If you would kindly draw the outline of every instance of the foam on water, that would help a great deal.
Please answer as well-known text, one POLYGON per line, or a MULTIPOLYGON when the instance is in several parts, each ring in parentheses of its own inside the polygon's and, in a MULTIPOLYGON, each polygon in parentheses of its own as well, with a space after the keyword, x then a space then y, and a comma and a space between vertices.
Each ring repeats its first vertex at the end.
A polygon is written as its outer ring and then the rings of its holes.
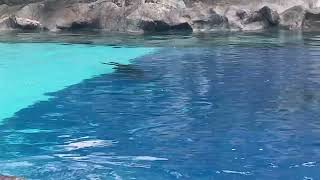
POLYGON ((64 146, 67 151, 77 150, 79 149, 93 147, 102 147, 111 146, 115 143, 117 143, 117 142, 102 140, 87 140, 89 141, 85 141, 75 142, 71 143, 64 146))
POLYGON ((145 48, 115 48, 108 46, 78 45, 68 45, 49 43, 0 43, 0 118, 0 122, 4 119, 12 116, 18 111, 39 101, 46 101, 49 97, 46 93, 60 90, 66 87, 80 82, 85 79, 102 74, 109 73, 113 71, 111 66, 101 64, 101 62, 109 62, 111 61, 126 64, 132 59, 151 53, 155 49, 145 48))

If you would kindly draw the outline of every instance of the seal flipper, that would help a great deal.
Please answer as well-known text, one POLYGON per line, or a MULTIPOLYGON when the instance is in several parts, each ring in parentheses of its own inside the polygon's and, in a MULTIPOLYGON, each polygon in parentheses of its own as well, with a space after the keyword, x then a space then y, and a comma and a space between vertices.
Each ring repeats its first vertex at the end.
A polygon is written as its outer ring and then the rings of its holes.
POLYGON ((118 66, 122 64, 115 62, 106 62, 108 63, 104 62, 100 62, 103 64, 107 65, 118 66))

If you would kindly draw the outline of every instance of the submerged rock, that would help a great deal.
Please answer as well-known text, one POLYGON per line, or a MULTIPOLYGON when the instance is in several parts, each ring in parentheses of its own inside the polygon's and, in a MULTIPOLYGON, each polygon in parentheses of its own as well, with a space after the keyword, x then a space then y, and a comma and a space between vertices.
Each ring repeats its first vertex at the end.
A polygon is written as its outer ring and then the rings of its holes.
POLYGON ((24 180, 22 178, 11 176, 0 175, 0 180, 24 180))
POLYGON ((319 106, 320 102, 320 93, 319 95, 318 91, 305 89, 301 89, 295 88, 297 89, 287 89, 284 94, 281 95, 279 99, 278 110, 282 112, 296 112, 302 110, 306 108, 316 108, 319 106))

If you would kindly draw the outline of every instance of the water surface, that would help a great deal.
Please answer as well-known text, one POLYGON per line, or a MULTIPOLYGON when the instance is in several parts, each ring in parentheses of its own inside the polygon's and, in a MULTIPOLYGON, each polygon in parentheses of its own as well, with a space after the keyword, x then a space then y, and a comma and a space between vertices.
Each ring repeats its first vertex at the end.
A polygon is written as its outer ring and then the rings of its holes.
POLYGON ((124 48, 120 49, 116 47, 110 46, 74 44, 72 45, 56 43, 0 43, 1 54, 0 63, 0 105, 1 109, 0 114, 0 121, 11 116, 20 109, 27 107, 35 102, 48 100, 47 92, 54 92, 63 89, 68 86, 79 83, 83 80, 91 78, 98 75, 112 72, 112 66, 105 65, 102 63, 115 62, 125 64, 131 63, 129 60, 149 53, 154 50, 150 48, 124 48))
MULTIPOLYGON (((273 33, 205 35, 153 36, 132 37, 119 35, 113 37, 93 35, 58 36, 62 39, 45 36, 47 42, 40 49, 52 46, 62 51, 65 67, 56 62, 58 58, 46 58, 45 54, 31 53, 39 59, 43 59, 47 64, 43 70, 38 61, 28 61, 16 47, 35 48, 39 44, 29 44, 33 41, 38 42, 45 37, 38 35, 24 35, 0 37, 3 42, 13 39, 14 45, 0 44, 10 49, 1 52, 0 63, 5 66, 0 72, 13 73, 23 67, 13 68, 6 56, 13 56, 12 50, 17 62, 30 63, 27 70, 33 73, 21 73, 11 79, 1 76, 0 83, 7 84, 12 81, 17 81, 18 77, 34 79, 36 75, 42 75, 41 79, 45 80, 44 87, 51 83, 58 83, 49 74, 70 72, 70 77, 77 79, 62 85, 55 89, 42 89, 41 93, 51 98, 30 100, 28 106, 21 108, 3 122, 0 128, 1 143, 0 154, 0 173, 22 176, 31 179, 204 179, 316 179, 320 177, 320 120, 320 68, 320 37, 315 34, 294 34, 280 32, 273 33), (100 60, 112 55, 121 62, 132 63, 128 68, 115 71, 100 65, 100 60), (68 46, 58 45, 55 40, 70 44, 68 46), (135 54, 123 58, 129 51, 135 54), (70 67, 82 67, 77 71, 70 67), (87 58, 80 58, 85 54, 89 54, 87 58), (110 44, 117 47, 111 50, 110 44)), ((1 115, 7 112, 6 107, 15 106, 18 102, 11 100, 18 94, 24 97, 29 97, 29 91, 23 91, 24 86, 17 82, 16 94, 0 95, 1 99, 7 99, 6 103, 1 102, 1 115)), ((42 86, 31 90, 37 92, 42 86)))

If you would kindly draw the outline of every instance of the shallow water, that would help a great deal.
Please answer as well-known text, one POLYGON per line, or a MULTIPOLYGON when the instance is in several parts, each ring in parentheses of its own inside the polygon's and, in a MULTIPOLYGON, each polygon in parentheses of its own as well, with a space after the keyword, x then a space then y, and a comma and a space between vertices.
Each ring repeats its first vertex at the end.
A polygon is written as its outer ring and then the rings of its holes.
POLYGON ((101 63, 116 62, 124 64, 128 64, 129 60, 152 52, 153 48, 117 48, 112 46, 90 45, 92 46, 77 44, 72 45, 53 43, 0 43, 1 54, 0 69, 0 105, 1 109, 0 114, 0 121, 11 116, 20 109, 27 107, 35 102, 48 100, 47 92, 54 92, 63 89, 68 86, 79 83, 83 80, 91 78, 98 75, 113 72, 112 67, 101 63))
POLYGON ((6 96, 1 89, 0 114, 11 116, 2 121, 0 128, 0 173, 25 177, 29 179, 291 179, 316 179, 320 177, 320 123, 319 119, 320 115, 320 37, 315 34, 294 34, 282 32, 278 33, 195 35, 155 35, 134 37, 123 35, 114 36, 84 35, 56 35, 22 34, 0 37, 1 45, 0 60, 1 88, 10 88, 6 96), (109 66, 104 66, 100 62, 110 56, 122 63, 131 64, 115 71, 109 66), (40 76, 43 81, 26 92, 23 78, 32 82, 40 76), (12 99, 22 97, 28 99, 28 103, 23 104, 12 99), (46 52, 45 48, 56 49, 57 57, 46 52), (37 92, 37 98, 31 96, 32 92, 37 92), (6 111, 12 107, 14 115, 6 111), (63 63, 58 62, 58 57, 63 57, 63 63), (29 47, 35 52, 28 50, 30 54, 24 53, 29 47), (11 79, 2 75, 13 74, 11 79), (58 79, 66 79, 66 83, 61 83, 58 79), (28 64, 27 69, 23 69, 24 64, 28 64), (44 40, 51 43, 41 44, 44 40), (40 65, 40 59, 46 62, 40 65), (13 86, 10 81, 16 82, 13 86), (64 73, 63 78, 59 74, 64 73))

